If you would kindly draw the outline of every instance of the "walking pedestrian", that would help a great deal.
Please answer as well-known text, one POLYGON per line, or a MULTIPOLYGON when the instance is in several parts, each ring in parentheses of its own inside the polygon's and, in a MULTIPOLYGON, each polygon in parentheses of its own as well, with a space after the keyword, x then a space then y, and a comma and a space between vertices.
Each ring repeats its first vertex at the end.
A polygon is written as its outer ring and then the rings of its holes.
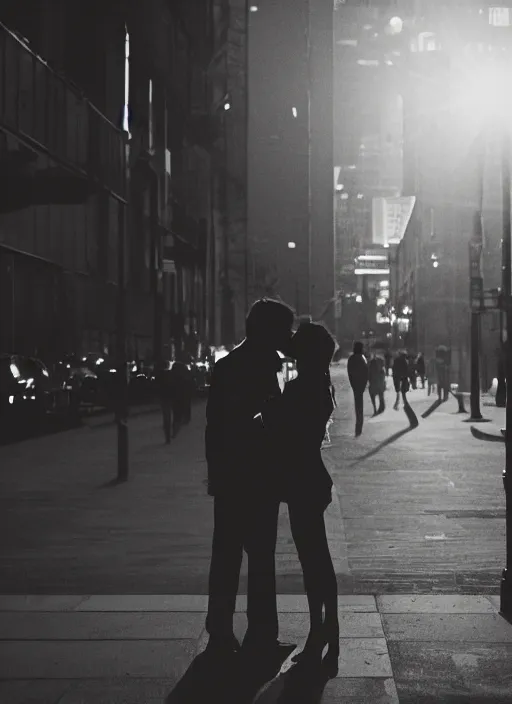
POLYGON ((191 405, 194 386, 193 376, 187 364, 180 358, 173 363, 169 373, 170 395, 172 415, 172 437, 176 437, 183 424, 189 424, 191 418, 191 405))
POLYGON ((373 353, 369 362, 368 365, 369 392, 374 411, 374 416, 378 415, 384 412, 385 408, 385 404, 384 393, 386 389, 386 377, 384 360, 373 353), (376 401, 377 396, 379 400, 379 406, 377 410, 376 401))
POLYGON ((436 367, 436 362, 435 357, 431 357, 429 361, 427 367, 427 384, 428 396, 430 396, 432 391, 436 385, 437 374, 436 367))
POLYGON ((280 301, 261 299, 252 306, 246 319, 246 338, 226 356, 216 362, 213 372, 207 405, 205 442, 208 473, 208 494, 214 498, 214 522, 206 629, 209 634, 208 651, 227 656, 239 649, 239 644, 233 633, 233 619, 244 548, 248 557, 247 630, 243 643, 243 650, 261 657, 273 657, 278 651, 278 624, 275 575, 275 554, 280 498, 275 476, 270 467, 271 448, 266 446, 263 428, 255 420, 262 411, 265 401, 281 394, 277 374, 281 369, 282 363, 277 351, 288 354, 294 318, 292 309, 280 301))
POLYGON ((409 382, 409 369, 406 351, 400 351, 393 364, 393 378, 396 397, 394 409, 398 411, 400 403, 400 397, 402 398, 404 410, 409 421, 411 428, 416 428, 419 424, 417 417, 409 403, 407 397, 407 393, 410 387, 409 382))
POLYGON ((421 381, 422 385, 422 389, 425 389, 426 373, 426 368, 425 361, 423 353, 420 352, 416 359, 416 368, 417 374, 421 381))
POLYGON ((384 360, 385 358, 385 366, 386 376, 390 376, 389 375, 392 365, 392 361, 393 361, 391 352, 390 352, 388 348, 385 353, 384 360))
POLYGON ((353 344, 353 352, 348 359, 347 368, 350 384, 353 391, 355 412, 356 416, 355 435, 358 438, 362 433, 364 414, 364 404, 363 397, 368 381, 368 366, 367 361, 363 353, 363 345, 359 340, 353 344))
POLYGON ((409 354, 407 357, 408 371, 408 375, 410 387, 415 391, 417 387, 417 372, 414 354, 409 354))
POLYGON ((404 351, 400 351, 394 361, 392 371, 394 387, 396 394, 396 398, 394 406, 393 405, 394 410, 399 410, 400 404, 400 397, 405 398, 405 394, 409 389, 409 373, 406 352, 404 351))
POLYGON ((162 423, 164 434, 166 444, 170 444, 171 440, 172 398, 172 379, 170 375, 171 363, 167 360, 163 360, 157 368, 155 377, 157 392, 160 404, 162 415, 162 423))
POLYGON ((447 347, 441 344, 436 350, 435 360, 436 366, 436 378, 438 398, 439 401, 448 401, 450 383, 450 359, 451 355, 447 347))

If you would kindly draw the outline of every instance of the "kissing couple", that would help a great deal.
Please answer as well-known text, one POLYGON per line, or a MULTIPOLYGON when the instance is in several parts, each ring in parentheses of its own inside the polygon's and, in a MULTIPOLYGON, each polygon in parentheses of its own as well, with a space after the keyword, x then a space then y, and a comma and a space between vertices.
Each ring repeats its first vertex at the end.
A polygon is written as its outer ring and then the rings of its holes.
POLYGON ((337 343, 321 324, 302 323, 293 335, 294 311, 281 301, 265 298, 253 303, 246 320, 246 338, 226 356, 215 364, 208 398, 205 440, 208 471, 208 494, 214 498, 214 523, 206 629, 209 635, 207 652, 226 657, 239 652, 267 662, 275 661, 286 647, 278 639, 275 557, 280 502, 287 502, 291 531, 301 565, 309 609, 310 628, 305 648, 293 659, 307 667, 324 667, 329 677, 337 674, 339 651, 339 631, 336 577, 327 541, 324 513, 331 500, 332 480, 321 458, 321 446, 335 403, 329 368, 337 343), (243 551, 248 557, 247 614, 248 627, 241 647, 233 631, 233 622, 243 551), (286 384, 282 394, 277 376, 283 365, 278 351, 296 360, 298 376, 286 384))

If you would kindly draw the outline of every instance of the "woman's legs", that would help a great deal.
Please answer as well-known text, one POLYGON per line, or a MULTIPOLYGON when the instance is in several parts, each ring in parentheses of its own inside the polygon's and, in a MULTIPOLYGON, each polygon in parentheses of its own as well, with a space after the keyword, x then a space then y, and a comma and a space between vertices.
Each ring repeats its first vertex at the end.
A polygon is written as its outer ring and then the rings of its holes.
POLYGON ((337 582, 328 544, 322 508, 291 502, 289 506, 289 514, 291 530, 303 571, 304 583, 310 611, 310 632, 311 640, 323 628, 322 610, 325 606, 325 623, 331 632, 338 628, 337 582))

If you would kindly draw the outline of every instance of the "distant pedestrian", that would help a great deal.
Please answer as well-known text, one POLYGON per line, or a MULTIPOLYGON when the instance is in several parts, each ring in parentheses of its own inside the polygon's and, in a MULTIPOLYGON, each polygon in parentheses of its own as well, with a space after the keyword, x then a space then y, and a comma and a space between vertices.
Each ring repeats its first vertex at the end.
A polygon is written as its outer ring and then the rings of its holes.
POLYGON ((166 444, 170 444, 171 438, 172 401, 172 379, 170 376, 171 363, 167 360, 161 362, 157 368, 156 373, 156 385, 162 413, 162 421, 165 440, 166 444))
POLYGON ((389 376, 393 361, 391 352, 388 349, 385 353, 384 360, 385 358, 385 364, 386 376, 389 376))
POLYGON ((415 391, 417 387, 417 371, 416 367, 415 358, 413 354, 409 354, 407 358, 408 370, 408 375, 410 386, 415 391))
POLYGON ((368 366, 367 361, 363 353, 363 344, 360 342, 355 342, 353 346, 353 352, 348 359, 347 368, 350 384, 353 390, 356 419, 355 434, 356 437, 360 436, 362 432, 364 415, 364 406, 363 397, 368 381, 368 366))
POLYGON ((436 350, 435 362, 436 366, 436 379, 438 399, 440 401, 448 401, 450 382, 449 384, 450 375, 450 353, 447 347, 440 345, 436 350))
POLYGON ((436 367, 436 361, 433 356, 429 361, 427 367, 427 384, 428 396, 430 396, 433 390, 436 386, 436 380, 437 376, 436 367))
POLYGON ((399 409, 400 401, 400 397, 402 398, 404 410, 412 428, 417 427, 419 424, 417 417, 409 403, 407 397, 407 393, 410 387, 409 380, 409 369, 407 355, 406 351, 401 351, 394 361, 393 368, 393 378, 396 395, 396 400, 394 406, 395 411, 399 409))
POLYGON ((386 389, 386 380, 385 363, 383 359, 373 354, 368 364, 369 391, 374 411, 375 416, 384 412, 385 408, 385 404, 384 393, 386 389), (379 400, 379 407, 377 410, 376 401, 377 396, 379 400))
POLYGON ((416 359, 416 370, 417 374, 421 381, 422 385, 422 389, 425 389, 426 373, 426 369, 425 360, 423 355, 420 351, 416 359))
POLYGON ((188 365, 180 360, 176 360, 173 364, 169 374, 170 393, 172 414, 172 437, 176 437, 182 425, 189 423, 191 419, 191 405, 194 386, 194 382, 193 377, 188 365))

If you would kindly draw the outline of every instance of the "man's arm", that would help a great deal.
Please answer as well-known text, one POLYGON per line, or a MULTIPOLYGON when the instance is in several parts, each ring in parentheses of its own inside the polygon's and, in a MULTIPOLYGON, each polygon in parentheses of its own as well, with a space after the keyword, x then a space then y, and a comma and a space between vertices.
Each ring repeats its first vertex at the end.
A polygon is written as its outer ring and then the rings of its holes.
POLYGON ((215 365, 212 373, 206 409, 205 451, 209 472, 212 468, 222 462, 223 440, 223 389, 224 383, 222 370, 221 366, 215 365))

